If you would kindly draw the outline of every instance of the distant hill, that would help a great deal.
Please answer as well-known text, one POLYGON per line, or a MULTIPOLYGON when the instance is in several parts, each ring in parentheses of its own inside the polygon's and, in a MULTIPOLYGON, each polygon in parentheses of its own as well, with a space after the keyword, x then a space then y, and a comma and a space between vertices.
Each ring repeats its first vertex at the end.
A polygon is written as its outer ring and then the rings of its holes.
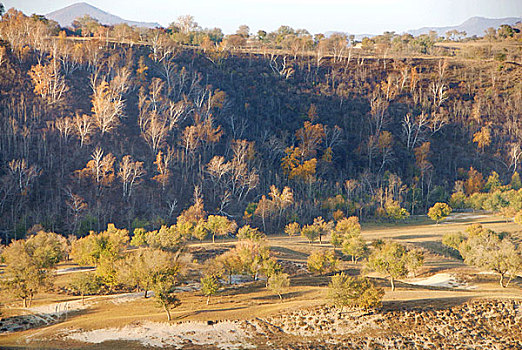
POLYGON ((327 31, 326 33, 325 31, 325 36, 328 37, 334 34, 346 34, 348 37, 353 34, 354 36, 354 40, 359 41, 360 41, 365 37, 371 38, 377 35, 375 34, 355 34, 346 32, 334 31, 327 31))
MULTIPOLYGON (((522 22, 522 17, 491 18, 479 17, 471 17, 460 25, 440 27, 424 27, 417 29, 408 30, 407 33, 417 36, 423 34, 428 34, 431 30, 436 31, 439 36, 444 36, 446 32, 452 30, 465 31, 468 37, 475 35, 480 37, 484 35, 485 30, 491 27, 497 29, 503 24, 514 25, 518 22, 522 22)), ((360 41, 365 37, 373 38, 377 34, 355 34, 355 41, 360 41)), ((342 33, 348 36, 352 33, 337 31, 328 31, 324 33, 328 37, 333 34, 338 33, 342 33)))
POLYGON ((485 30, 492 27, 496 29, 503 24, 513 25, 517 23, 522 21, 522 17, 491 18, 477 17, 472 17, 467 20, 461 24, 456 26, 436 27, 425 27, 418 29, 406 31, 414 36, 422 34, 426 34, 432 30, 437 32, 439 36, 443 36, 448 31, 452 30, 465 31, 467 34, 467 36, 471 36, 475 35, 479 36, 483 36, 485 30))
POLYGON ((101 23, 105 25, 113 25, 123 23, 125 23, 131 26, 152 28, 161 26, 160 24, 151 22, 141 22, 126 20, 106 12, 85 2, 80 2, 55 11, 47 14, 46 17, 56 21, 63 27, 70 26, 76 18, 88 15, 96 19, 101 23))

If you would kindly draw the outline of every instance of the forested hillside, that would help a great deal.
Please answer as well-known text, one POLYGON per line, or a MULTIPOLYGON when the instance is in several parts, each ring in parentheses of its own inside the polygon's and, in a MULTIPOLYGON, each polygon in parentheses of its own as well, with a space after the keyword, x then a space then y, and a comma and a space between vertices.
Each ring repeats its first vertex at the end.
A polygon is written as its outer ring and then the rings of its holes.
POLYGON ((314 218, 357 215, 362 220, 399 220, 410 214, 425 214, 432 203, 459 199, 483 190, 489 175, 487 191, 506 184, 517 191, 521 186, 517 171, 520 165, 522 132, 522 76, 519 34, 497 35, 495 43, 506 39, 511 50, 499 51, 491 44, 467 56, 416 38, 401 41, 393 36, 387 49, 378 38, 359 50, 328 37, 299 47, 298 33, 275 33, 272 41, 248 51, 242 48, 246 40, 238 34, 224 39, 219 46, 209 34, 198 43, 179 40, 188 28, 174 32, 157 28, 126 33, 123 27, 102 27, 87 35, 65 32, 47 19, 10 10, 0 20, 0 226, 3 241, 22 237, 34 224, 62 234, 86 235, 90 230, 101 231, 110 223, 130 229, 141 227, 151 229, 176 222, 177 216, 189 207, 199 212, 193 215, 218 214, 275 234, 291 221, 309 224, 314 218), (294 37, 294 46, 284 44, 285 35, 294 37), (488 59, 474 59, 480 52, 488 59))

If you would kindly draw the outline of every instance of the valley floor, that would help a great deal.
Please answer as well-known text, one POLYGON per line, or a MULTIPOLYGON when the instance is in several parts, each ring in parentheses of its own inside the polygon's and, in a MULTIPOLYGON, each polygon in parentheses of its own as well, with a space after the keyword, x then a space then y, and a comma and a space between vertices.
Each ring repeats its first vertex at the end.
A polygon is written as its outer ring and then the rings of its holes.
MULTIPOLYGON (((8 299, 3 302, 3 318, 0 322, 0 348, 27 348, 107 349, 120 348, 139 349, 153 347, 199 349, 242 349, 250 348, 273 349, 417 349, 522 349, 522 281, 520 277, 507 288, 499 288, 497 275, 467 267, 448 252, 440 242, 443 233, 461 231, 473 221, 499 232, 506 231, 519 235, 519 226, 489 215, 455 215, 443 224, 435 225, 427 222, 405 225, 363 225, 363 236, 366 240, 389 238, 425 249, 426 264, 417 276, 401 280, 393 293, 385 277, 374 273, 368 275, 386 290, 382 309, 372 313, 346 310, 342 313, 328 305, 325 291, 331 277, 310 275, 306 270, 306 259, 313 250, 331 248, 328 244, 309 244, 299 237, 276 236, 270 238, 271 250, 291 276, 291 286, 283 295, 283 301, 265 289, 265 281, 244 282, 226 287, 206 305, 206 298, 199 293, 197 283, 189 284, 180 289, 181 306, 173 310, 173 322, 167 324, 165 313, 154 304, 153 298, 144 298, 142 292, 88 297, 84 303, 77 297, 59 293, 59 286, 65 286, 74 274, 86 271, 73 265, 62 264, 56 279, 57 291, 38 295, 31 309, 21 309, 19 301, 8 299)), ((217 246, 224 248, 235 243, 231 240, 191 244, 194 259, 210 253, 217 246)), ((341 269, 352 275, 358 274, 364 265, 343 261, 341 269)))

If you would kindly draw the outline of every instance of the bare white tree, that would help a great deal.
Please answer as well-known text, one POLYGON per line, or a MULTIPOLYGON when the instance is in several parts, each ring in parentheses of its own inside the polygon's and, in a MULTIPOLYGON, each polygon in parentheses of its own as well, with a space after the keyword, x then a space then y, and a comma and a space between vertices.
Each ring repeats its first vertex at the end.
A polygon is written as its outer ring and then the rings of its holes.
POLYGON ((509 157, 510 163, 508 168, 513 169, 513 173, 517 172, 519 162, 522 155, 522 151, 519 143, 512 143, 509 147, 509 157))
POLYGON ((25 159, 15 159, 8 162, 8 167, 9 171, 17 184, 19 190, 21 194, 26 194, 30 186, 34 179, 40 175, 41 171, 37 167, 33 165, 29 166, 25 159))
POLYGON ((75 129, 76 134, 80 137, 80 148, 88 141, 90 136, 93 132, 95 127, 94 125, 94 121, 93 117, 83 114, 84 115, 75 114, 77 115, 73 118, 73 122, 75 129))
POLYGON ((125 155, 119 165, 118 177, 119 177, 123 187, 123 197, 131 197, 134 186, 138 184, 141 180, 140 179, 145 175, 145 171, 143 167, 143 162, 136 161, 132 161, 132 157, 129 155, 125 155))
POLYGON ((94 116, 94 120, 102 135, 111 131, 119 125, 120 119, 123 115, 124 103, 123 97, 121 93, 121 87, 117 87, 118 91, 114 90, 104 79, 95 87, 92 99, 94 116))
POLYGON ((60 133, 60 137, 66 142, 67 142, 74 132, 74 130, 75 126, 72 118, 68 117, 65 117, 61 118, 57 118, 54 123, 56 128, 59 132, 60 133))

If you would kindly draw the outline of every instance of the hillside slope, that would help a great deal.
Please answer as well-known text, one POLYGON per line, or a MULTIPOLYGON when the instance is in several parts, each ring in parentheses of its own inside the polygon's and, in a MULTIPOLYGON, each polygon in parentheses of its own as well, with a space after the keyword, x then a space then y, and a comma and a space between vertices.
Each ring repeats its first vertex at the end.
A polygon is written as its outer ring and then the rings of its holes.
MULTIPOLYGON (((335 214, 358 215, 361 220, 399 220, 394 213, 424 214, 436 202, 447 202, 454 191, 471 194, 482 190, 490 174, 498 186, 510 183, 520 164, 522 70, 517 62, 443 57, 364 56, 354 52, 352 56, 274 55, 193 48, 174 44, 161 30, 157 33, 164 43, 125 44, 92 38, 73 38, 56 42, 57 56, 46 55, 34 48, 33 31, 28 31, 26 41, 20 40, 19 27, 7 32, 12 39, 0 67, 0 230, 7 241, 14 233, 19 237, 35 224, 42 224, 56 232, 84 234, 105 228, 109 222, 121 227, 158 227, 176 222, 176 217, 196 202, 202 203, 207 214, 226 215, 243 224, 251 224, 268 233, 280 232, 288 222, 310 223, 317 216, 330 220, 335 214), (293 193, 289 204, 275 210, 271 204, 284 188, 293 193), (53 84, 41 82, 39 72, 45 72, 53 84), (132 164, 135 176, 122 170, 132 164), (104 171, 94 167, 104 158, 104 171)), ((477 201, 472 207, 479 209, 497 207, 495 203, 477 201)), ((27 17, 27 26, 39 24, 27 17)), ((45 47, 46 37, 38 47, 45 47)))

